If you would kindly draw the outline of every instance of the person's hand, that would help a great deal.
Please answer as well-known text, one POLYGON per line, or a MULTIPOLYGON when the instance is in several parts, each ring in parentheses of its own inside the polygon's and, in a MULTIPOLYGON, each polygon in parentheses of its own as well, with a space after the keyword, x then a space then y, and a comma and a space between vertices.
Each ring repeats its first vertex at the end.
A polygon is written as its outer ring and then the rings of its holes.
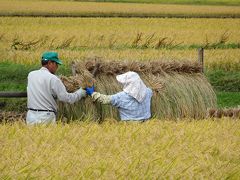
POLYGON ((95 89, 94 90, 94 86, 90 87, 87 87, 86 89, 86 93, 91 96, 93 93, 95 89))
POLYGON ((81 96, 82 97, 86 97, 87 92, 86 94, 86 92, 87 91, 82 88, 79 89, 81 96))

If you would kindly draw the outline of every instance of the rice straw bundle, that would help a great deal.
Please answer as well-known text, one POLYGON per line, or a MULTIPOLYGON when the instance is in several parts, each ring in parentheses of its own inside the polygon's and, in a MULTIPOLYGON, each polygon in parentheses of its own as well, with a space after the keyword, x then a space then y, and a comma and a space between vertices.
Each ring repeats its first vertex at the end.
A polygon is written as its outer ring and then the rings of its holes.
POLYGON ((232 108, 218 109, 214 109, 212 108, 208 110, 208 112, 207 117, 210 118, 215 118, 230 117, 234 119, 240 119, 240 108, 232 108))
MULTIPOLYGON (((205 77, 201 72, 201 68, 198 63, 182 62, 184 63, 176 62, 164 63, 159 61, 139 62, 121 62, 117 61, 113 62, 101 61, 87 61, 75 62, 77 75, 75 78, 79 75, 84 76, 82 72, 87 70, 89 74, 93 72, 98 63, 98 70, 95 78, 88 75, 88 81, 95 82, 95 90, 101 93, 110 95, 122 91, 122 89, 116 79, 116 75, 130 71, 134 71, 138 73, 146 85, 152 89, 154 94, 153 95, 151 108, 152 112, 152 117, 159 118, 181 118, 185 117, 198 118, 205 118, 207 113, 207 109, 216 107, 216 96, 211 86, 205 77)), ((112 118, 119 119, 117 109, 109 105, 102 105, 93 101, 88 96, 86 99, 72 105, 60 104, 60 115, 68 118, 69 119, 89 119, 102 120, 106 118, 112 118)), ((86 83, 83 78, 81 83, 79 82, 78 87, 86 83)), ((72 77, 68 78, 71 80, 72 77)))
POLYGON ((24 113, 22 113, 11 111, 1 111, 0 109, 0 120, 1 124, 3 122, 10 122, 21 121, 25 121, 26 115, 25 111, 24 113))

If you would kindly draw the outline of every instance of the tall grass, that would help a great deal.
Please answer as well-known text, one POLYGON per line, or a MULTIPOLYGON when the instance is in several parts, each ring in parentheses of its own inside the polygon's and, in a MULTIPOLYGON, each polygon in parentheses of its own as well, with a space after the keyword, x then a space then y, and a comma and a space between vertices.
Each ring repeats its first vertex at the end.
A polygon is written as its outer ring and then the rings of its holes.
POLYGON ((1 142, 0 155, 0 179, 28 179, 32 178, 55 179, 121 179, 193 179, 238 179, 240 176, 240 161, 239 157, 240 151, 240 133, 239 135, 240 122, 227 119, 221 119, 216 121, 208 120, 193 121, 187 120, 177 122, 171 121, 160 121, 154 120, 144 123, 120 123, 114 124, 107 122, 100 125, 92 123, 73 123, 63 125, 59 124, 55 126, 42 126, 28 127, 22 123, 6 124, 0 124, 0 138, 1 142))

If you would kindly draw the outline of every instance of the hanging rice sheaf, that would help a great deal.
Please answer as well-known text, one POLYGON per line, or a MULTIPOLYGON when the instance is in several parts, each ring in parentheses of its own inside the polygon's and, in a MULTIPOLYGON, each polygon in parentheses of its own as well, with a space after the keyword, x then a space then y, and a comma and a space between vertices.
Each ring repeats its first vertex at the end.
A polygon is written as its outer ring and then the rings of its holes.
MULTIPOLYGON (((116 75, 124 73, 128 71, 134 71, 138 73, 146 85, 153 90, 153 94, 151 108, 153 118, 183 118, 187 117, 192 118, 206 118, 207 110, 211 108, 216 108, 216 96, 212 87, 202 72, 201 66, 197 63, 187 62, 163 62, 157 61, 141 62, 103 61, 89 61, 80 61, 73 64, 75 76, 67 77, 61 77, 68 91, 72 92, 76 90, 80 87, 84 87, 94 85, 97 92, 109 95, 122 91, 120 84, 116 81, 116 75)), ((69 119, 92 120, 103 120, 106 118, 112 118, 119 119, 117 109, 109 105, 103 105, 93 101, 89 96, 87 98, 72 105, 60 103, 59 106, 60 107, 59 112, 60 117, 65 117, 69 119)))

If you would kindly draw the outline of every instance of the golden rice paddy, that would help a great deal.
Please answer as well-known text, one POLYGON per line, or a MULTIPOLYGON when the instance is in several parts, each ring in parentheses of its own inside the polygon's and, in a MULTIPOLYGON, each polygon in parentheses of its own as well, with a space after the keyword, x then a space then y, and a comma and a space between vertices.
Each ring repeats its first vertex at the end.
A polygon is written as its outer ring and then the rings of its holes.
POLYGON ((226 179, 238 179, 240 176, 240 121, 225 119, 213 121, 209 119, 196 121, 192 120, 172 121, 164 121, 152 120, 145 123, 115 123, 109 120, 101 125, 93 123, 73 123, 64 125, 27 127, 25 124, 17 123, 10 125, 0 124, 0 141, 1 145, 0 152, 0 179, 17 179, 36 178, 47 179, 56 178, 79 179, 83 178, 92 179, 163 179, 226 179))
MULTIPOLYGON (((240 119, 216 118, 202 120, 184 119, 165 120, 153 119, 144 123, 126 123, 108 119, 101 124, 94 123, 91 119, 85 118, 85 122, 73 122, 69 124, 61 124, 45 126, 27 126, 23 123, 17 122, 10 124, 0 123, 0 179, 29 179, 33 178, 50 179, 239 179, 240 175, 240 119)), ((145 18, 52 18, 0 17, 0 62, 7 61, 24 64, 39 64, 42 51, 51 50, 58 51, 65 64, 75 60, 97 57, 108 60, 135 60, 139 61, 158 60, 170 61, 175 60, 188 60, 197 61, 197 47, 212 47, 205 50, 205 67, 229 70, 240 70, 240 52, 239 48, 240 40, 240 19, 205 19, 201 18, 185 19, 167 18, 163 19, 145 18)), ((60 2, 54 1, 32 1, 0 0, 0 15, 39 16, 127 16, 151 17, 158 16, 198 17, 207 16, 215 17, 230 16, 235 17, 240 16, 240 6, 209 6, 177 5, 94 3, 67 1, 60 2)), ((16 119, 21 117, 16 114, 16 119)))
POLYGON ((122 3, 113 3, 87 2, 65 1, 47 1, 25 0, 18 1, 16 0, 0 0, 0 15, 10 16, 14 15, 23 16, 80 16, 87 17, 91 16, 98 17, 100 16, 115 17, 121 16, 126 17, 135 17, 133 16, 142 17, 203 17, 240 17, 240 6, 209 6, 203 5, 199 6, 195 5, 170 5, 158 4, 122 3))
POLYGON ((205 64, 207 68, 216 68, 220 67, 229 70, 239 70, 239 56, 240 52, 238 47, 240 42, 240 19, 169 19, 133 18, 129 19, 119 18, 28 18, 6 17, 0 17, 0 57, 1 61, 7 60, 25 64, 29 64, 38 63, 42 52, 46 50, 54 50, 59 52, 61 57, 65 63, 74 60, 97 56, 110 60, 183 60, 197 60, 197 48, 190 48, 195 46, 197 47, 217 44, 223 41, 223 48, 210 48, 205 51, 205 64), (163 43, 158 46, 159 42, 163 43), (231 47, 232 43, 234 47, 231 47))

